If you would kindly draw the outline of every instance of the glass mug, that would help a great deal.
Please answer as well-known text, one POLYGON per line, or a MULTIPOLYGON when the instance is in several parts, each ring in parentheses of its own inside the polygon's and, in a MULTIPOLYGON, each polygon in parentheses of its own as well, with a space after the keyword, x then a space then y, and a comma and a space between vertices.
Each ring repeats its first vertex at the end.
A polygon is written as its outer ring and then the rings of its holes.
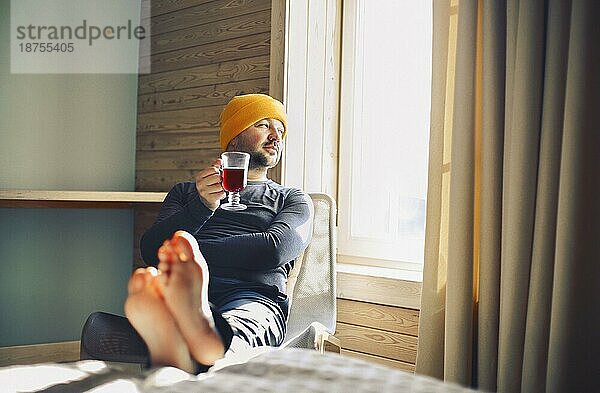
POLYGON ((228 192, 228 202, 219 206, 222 208, 229 211, 239 211, 244 210, 248 207, 241 203, 240 200, 239 192, 245 188, 247 184, 247 178, 250 155, 248 153, 240 152, 225 152, 221 155, 222 165, 222 186, 224 190, 228 192))

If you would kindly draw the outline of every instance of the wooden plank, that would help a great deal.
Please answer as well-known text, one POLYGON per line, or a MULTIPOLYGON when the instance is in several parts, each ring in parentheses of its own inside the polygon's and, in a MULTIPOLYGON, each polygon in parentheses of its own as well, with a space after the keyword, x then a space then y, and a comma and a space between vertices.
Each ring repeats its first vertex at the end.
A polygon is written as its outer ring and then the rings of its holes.
POLYGON ((7 200, 0 200, 0 208, 42 208, 65 209, 127 209, 131 208, 136 204, 129 202, 105 202, 83 201, 59 201, 43 200, 39 201, 17 200, 13 201, 7 200))
POLYGON ((270 0, 239 0, 235 1, 227 0, 218 0, 165 14, 156 16, 151 19, 151 32, 152 36, 163 34, 168 32, 182 29, 204 24, 207 21, 215 22, 231 18, 233 16, 238 16, 247 14, 262 10, 267 10, 271 8, 270 0))
POLYGON ((188 8, 197 5, 209 2, 214 0, 152 0, 151 5, 151 13, 152 17, 188 8))
POLYGON ((146 207, 139 209, 134 209, 134 218, 135 222, 134 227, 135 230, 144 231, 149 228, 153 225, 160 210, 160 206, 156 206, 155 208, 146 208, 146 207))
POLYGON ((289 2, 289 12, 288 29, 286 33, 288 46, 285 75, 286 83, 285 101, 288 106, 288 124, 294 124, 294 132, 287 135, 286 148, 287 153, 282 158, 285 176, 285 182, 306 190, 304 182, 304 161, 311 158, 306 157, 313 155, 320 155, 318 148, 312 151, 305 141, 305 136, 308 131, 307 118, 311 115, 305 110, 307 82, 306 73, 308 51, 308 25, 310 20, 308 14, 308 2, 289 2))
POLYGON ((65 191, 43 190, 0 190, 0 199, 14 201, 20 200, 35 201, 58 201, 81 202, 148 202, 152 203, 157 202, 163 202, 165 194, 161 193, 139 192, 96 191, 65 191))
POLYGON ((137 151, 183 150, 214 149, 219 146, 219 131, 216 129, 209 132, 181 131, 170 131, 146 133, 137 134, 136 145, 137 151))
POLYGON ((325 65, 324 70, 325 76, 324 95, 323 124, 324 136, 323 134, 322 161, 321 169, 323 182, 320 189, 324 192, 333 195, 337 195, 339 148, 339 112, 341 77, 341 70, 342 12, 342 3, 335 1, 327 1, 327 9, 325 42, 325 65))
POLYGON ((282 167, 282 160, 280 160, 278 164, 274 167, 267 170, 267 178, 268 178, 282 185, 281 181, 282 167))
POLYGON ((219 157, 222 149, 218 149, 187 150, 177 151, 138 151, 136 155, 136 168, 139 170, 176 170, 185 169, 198 171, 209 166, 215 159, 219 157))
POLYGON ((363 353, 347 350, 341 349, 341 355, 356 358, 388 367, 399 369, 410 372, 414 373, 415 368, 415 364, 400 361, 381 357, 363 353))
POLYGON ((203 45, 175 51, 151 55, 151 71, 153 74, 163 72, 222 62, 269 54, 270 44, 270 33, 259 33, 222 42, 215 42, 203 45))
MULTIPOLYGON (((271 11, 271 25, 270 72, 268 86, 270 95, 287 105, 284 99, 286 95, 285 72, 286 30, 285 32, 286 20, 286 0, 273 0, 271 11)), ((273 180, 281 184, 283 183, 283 160, 281 160, 276 167, 268 169, 268 177, 273 180)))
POLYGON ((62 342, 42 344, 2 347, 0 349, 0 367, 12 365, 23 365, 50 362, 67 362, 78 361, 80 357, 80 341, 69 341, 67 342, 62 342))
POLYGON ((270 32, 271 36, 270 59, 269 93, 269 95, 285 103, 284 101, 285 93, 285 53, 286 49, 285 44, 285 38, 286 0, 273 0, 271 11, 271 28, 270 32))
POLYGON ((409 335, 418 336, 418 330, 419 312, 415 310, 368 303, 342 299, 338 299, 337 304, 337 321, 349 324, 357 325, 409 335))
POLYGON ((155 207, 157 208, 149 209, 145 208, 141 209, 134 209, 134 233, 140 237, 134 240, 136 247, 139 247, 139 240, 141 239, 141 235, 154 224, 159 213, 160 207, 155 207))
POLYGON ((199 170, 144 170, 136 169, 136 190, 145 191, 168 191, 177 183, 183 181, 192 181, 199 170))
POLYGON ((229 40, 259 33, 270 32, 270 9, 250 14, 232 17, 228 19, 192 27, 163 34, 151 37, 151 53, 156 54, 194 47, 200 46, 206 44, 229 40))
POLYGON ((154 112, 211 106, 225 105, 235 96, 242 94, 259 93, 268 93, 268 77, 264 79, 227 83, 181 90, 177 90, 159 93, 147 94, 138 96, 138 113, 154 112))
POLYGON ((160 206, 146 206, 134 209, 134 233, 133 256, 133 260, 132 271, 139 267, 144 267, 145 265, 141 257, 140 248, 140 243, 142 235, 153 225, 160 210, 160 206))
POLYGON ((173 111, 146 113, 142 113, 138 114, 137 133, 155 131, 182 130, 210 131, 219 128, 219 118, 224 106, 220 105, 218 106, 186 109, 173 111))
POLYGON ((321 190, 326 181, 323 177, 323 165, 324 119, 324 112, 327 108, 325 101, 326 81, 329 76, 325 75, 326 53, 325 45, 327 41, 326 30, 327 11, 322 2, 308 2, 308 13, 309 21, 306 33, 309 37, 307 45, 306 72, 305 77, 310 83, 305 83, 305 92, 306 96, 304 109, 306 118, 306 123, 311 131, 316 127, 320 132, 306 132, 304 136, 305 146, 310 146, 303 162, 304 183, 302 188, 321 190))
POLYGON ((340 64, 341 20, 341 1, 314 2, 288 2, 290 8, 288 40, 287 83, 287 97, 290 110, 289 123, 294 124, 294 134, 289 136, 285 173, 288 177, 287 182, 308 189, 317 189, 336 196, 337 182, 337 160, 338 104, 340 64), (316 138, 311 136, 315 127, 321 130, 316 138))
POLYGON ((138 208, 134 209, 134 215, 136 222, 147 223, 151 224, 155 221, 156 217, 160 210, 161 205, 155 205, 151 206, 145 206, 138 208))
POLYGON ((145 94, 204 86, 210 86, 226 82, 230 82, 252 80, 256 80, 269 77, 269 56, 262 55, 238 60, 224 62, 217 64, 212 64, 155 74, 141 75, 138 81, 138 94, 145 94))
POLYGON ((413 309, 418 310, 420 307, 421 283, 396 279, 341 272, 337 273, 337 297, 345 299, 363 301, 367 302, 413 309))
MULTIPOLYGON (((176 183, 184 181, 193 181, 197 172, 202 169, 208 166, 208 164, 198 169, 180 170, 168 170, 164 169, 146 170, 136 169, 136 190, 143 191, 161 191, 168 192, 176 183)), ((213 160, 219 156, 207 156, 208 160, 213 160)))
POLYGON ((342 348, 358 352, 366 353, 378 356, 411 363, 415 363, 416 359, 417 345, 417 339, 416 337, 364 327, 337 322, 335 336, 341 340, 342 348))

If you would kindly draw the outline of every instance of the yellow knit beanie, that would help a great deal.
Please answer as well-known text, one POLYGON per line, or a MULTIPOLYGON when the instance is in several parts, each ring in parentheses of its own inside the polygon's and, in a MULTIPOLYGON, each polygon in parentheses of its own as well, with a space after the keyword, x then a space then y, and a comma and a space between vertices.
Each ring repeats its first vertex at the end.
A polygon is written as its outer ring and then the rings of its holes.
POLYGON ((224 151, 232 139, 249 127, 259 121, 266 118, 271 118, 276 119, 282 122, 284 127, 282 138, 285 137, 287 130, 287 118, 283 104, 277 100, 267 95, 261 94, 248 94, 236 96, 231 99, 222 112, 220 118, 220 145, 224 151))

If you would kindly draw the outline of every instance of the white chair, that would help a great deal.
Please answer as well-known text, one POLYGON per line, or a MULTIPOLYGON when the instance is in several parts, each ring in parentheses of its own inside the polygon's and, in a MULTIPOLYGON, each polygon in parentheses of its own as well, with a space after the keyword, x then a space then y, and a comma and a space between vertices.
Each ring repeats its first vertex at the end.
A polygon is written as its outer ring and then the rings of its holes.
POLYGON ((293 270, 289 273, 287 291, 290 296, 291 303, 286 336, 282 347, 289 347, 314 348, 320 351, 326 351, 340 352, 339 340, 332 336, 335 331, 337 314, 336 309, 336 232, 335 228, 336 212, 336 204, 332 197, 326 194, 318 193, 310 193, 314 208, 312 239, 309 246, 297 259, 293 270))
MULTIPOLYGON (((333 336, 336 324, 336 234, 335 227, 336 205, 332 197, 321 193, 310 193, 314 208, 314 215, 312 231, 312 239, 308 247, 297 259, 294 266, 288 277, 287 291, 290 298, 290 305, 286 336, 280 348, 292 347, 299 348, 313 348, 319 351, 340 352, 340 341, 333 336)), ((89 316, 82 330, 80 359, 94 359, 112 362, 148 364, 148 353, 146 345, 125 317, 101 312, 95 312, 89 316)), ((262 348, 255 353, 261 352, 268 348, 262 348)), ((254 353, 248 353, 247 358, 251 357, 254 353)))

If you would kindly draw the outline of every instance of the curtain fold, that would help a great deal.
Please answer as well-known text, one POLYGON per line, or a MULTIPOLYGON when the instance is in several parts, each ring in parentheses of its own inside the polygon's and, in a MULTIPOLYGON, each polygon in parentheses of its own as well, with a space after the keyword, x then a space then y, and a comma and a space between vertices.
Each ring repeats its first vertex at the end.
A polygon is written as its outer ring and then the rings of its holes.
MULTIPOLYGON (((447 73, 449 47, 448 32, 450 28, 449 7, 449 1, 434 3, 433 12, 433 25, 438 28, 433 28, 432 58, 431 129, 429 144, 429 152, 426 218, 427 222, 425 230, 426 246, 424 252, 424 260, 434 260, 438 263, 424 264, 421 309, 425 308, 429 312, 420 314, 419 321, 420 326, 445 326, 445 282, 446 260, 440 251, 440 242, 443 236, 441 226, 443 221, 441 207, 443 192, 443 177, 440 169, 444 164, 444 129, 446 109, 447 73)), ((437 334, 436 329, 427 329, 419 331, 419 352, 421 373, 442 379, 444 367, 443 356, 437 356, 444 353, 444 342, 443 335, 437 334)))
POLYGON ((505 171, 503 175, 503 216, 502 229, 513 227, 519 230, 502 230, 500 290, 500 311, 498 365, 498 391, 517 391, 521 380, 522 368, 513 366, 522 364, 527 302, 523 300, 528 297, 531 261, 537 173, 539 156, 538 151, 542 106, 543 44, 545 5, 542 0, 528 0, 519 2, 513 77, 513 88, 505 93, 512 95, 512 105, 509 121, 504 131, 507 136, 504 148, 505 171))
POLYGON ((505 93, 505 65, 506 57, 504 49, 506 44, 506 1, 493 1, 482 8, 483 50, 482 63, 482 130, 481 155, 480 208, 479 269, 478 325, 477 366, 476 371, 480 386, 492 390, 495 386, 497 370, 500 282, 502 185, 503 161, 505 93))
POLYGON ((467 5, 458 17, 454 100, 453 129, 451 151, 451 163, 452 179, 450 183, 448 241, 453 246, 448 249, 448 260, 447 281, 458 284, 446 287, 446 308, 456 312, 446 313, 444 366, 444 379, 454 381, 465 381, 470 378, 472 358, 471 354, 473 306, 473 234, 474 170, 475 153, 474 149, 475 115, 476 35, 472 33, 477 30, 477 0, 463 0, 467 5))
POLYGON ((461 1, 458 5, 446 0, 434 0, 433 68, 429 175, 424 274, 416 372, 489 391, 516 392, 563 391, 599 388, 600 380, 600 328, 596 289, 600 287, 600 258, 594 244, 600 239, 600 94, 600 2, 551 0, 461 1))
POLYGON ((574 1, 572 5, 568 55, 564 118, 559 185, 554 277, 552 296, 547 382, 551 391, 565 391, 566 387, 575 386, 581 387, 581 391, 600 391, 600 313, 598 309, 598 291, 600 287, 600 260, 598 249, 600 234, 600 183, 598 179, 600 171, 600 43, 600 2, 590 0, 586 1, 574 1))
POLYGON ((522 378, 521 391, 541 391, 545 385, 551 308, 554 257, 558 195, 558 185, 562 139, 562 128, 564 116, 564 104, 566 80, 568 43, 570 20, 570 3, 563 1, 551 1, 548 7, 546 53, 544 72, 544 88, 539 155, 538 177, 537 181, 533 241, 531 260, 531 276, 528 296, 522 371, 528 378, 522 378))

